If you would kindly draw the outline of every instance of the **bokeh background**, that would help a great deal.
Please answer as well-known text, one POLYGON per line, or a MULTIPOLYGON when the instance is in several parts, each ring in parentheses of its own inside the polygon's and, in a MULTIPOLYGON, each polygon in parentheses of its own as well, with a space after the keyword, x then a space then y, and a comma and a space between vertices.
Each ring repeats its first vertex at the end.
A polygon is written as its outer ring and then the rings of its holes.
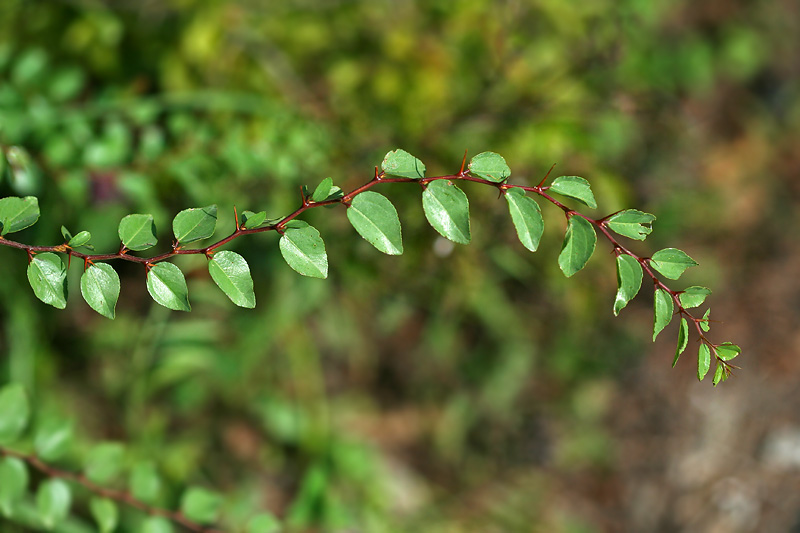
MULTIPOLYGON (((546 230, 540 250, 531 255, 518 243, 503 201, 485 187, 464 185, 472 206, 473 244, 448 247, 424 221, 417 188, 394 184, 381 190, 395 201, 403 224, 406 254, 385 257, 356 235, 341 210, 314 210, 306 219, 322 231, 332 268, 326 281, 302 278, 284 264, 272 233, 239 239, 231 246, 252 264, 258 308, 239 310, 212 284, 202 258, 184 257, 193 312, 170 312, 150 300, 138 265, 118 264, 123 291, 114 322, 95 314, 79 296, 80 265, 72 265, 70 303, 62 312, 38 302, 25 281, 26 254, 0 246, 0 383, 22 382, 30 389, 38 412, 74 418, 79 442, 61 466, 76 467, 91 444, 108 439, 127 442, 130 458, 155 460, 168 485, 161 504, 173 507, 185 484, 203 485, 225 494, 225 530, 236 531, 257 509, 273 512, 289 530, 479 532, 705 532, 800 531, 800 403, 800 241, 800 4, 792 0, 613 0, 293 2, 162 0, 0 1, 0 141, 11 164, 0 183, 1 196, 36 194, 42 207, 41 221, 18 236, 26 243, 58 244, 60 226, 92 232, 98 250, 117 250, 116 222, 130 212, 154 213, 163 251, 169 248, 171 217, 183 208, 218 203, 221 213, 218 236, 233 230, 232 206, 282 216, 297 206, 299 188, 330 176, 346 190, 366 181, 387 150, 402 147, 424 160, 430 175, 456 171, 464 152, 496 151, 507 157, 515 183, 536 184, 554 162, 557 174, 580 175, 591 181, 603 214, 632 206, 658 215, 653 235, 632 247, 643 255, 671 245, 685 250, 701 264, 672 286, 711 286, 712 339, 741 344, 740 372, 718 389, 696 382, 692 346, 673 371, 675 323, 652 344, 652 296, 648 286, 616 320, 611 311, 616 284, 612 257, 602 241, 587 269, 567 281, 556 267, 565 221, 558 210, 544 204, 546 230)), ((93 531, 84 495, 78 494, 69 525, 76 531, 93 531)), ((135 531, 142 513, 126 510, 120 531, 135 531)), ((32 526, 8 522, 3 531, 33 531, 32 526)))

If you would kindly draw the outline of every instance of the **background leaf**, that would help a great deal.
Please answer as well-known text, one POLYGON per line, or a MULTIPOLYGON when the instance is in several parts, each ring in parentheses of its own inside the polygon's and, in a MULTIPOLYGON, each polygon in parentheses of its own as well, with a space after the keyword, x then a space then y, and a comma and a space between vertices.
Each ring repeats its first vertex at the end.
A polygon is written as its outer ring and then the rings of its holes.
POLYGON ((28 399, 23 386, 20 384, 9 384, 0 389, 0 445, 10 444, 18 440, 28 423, 30 411, 28 399))
POLYGON ((16 457, 0 457, 0 512, 7 517, 11 515, 14 505, 21 500, 25 494, 29 481, 29 476, 26 464, 21 460, 16 457))
POLYGON ((658 272, 670 279, 677 280, 686 269, 699 264, 681 250, 673 248, 667 248, 654 253, 650 261, 650 265, 658 272))
POLYGON ((222 251, 214 254, 208 262, 209 273, 216 284, 237 306, 248 308, 254 308, 256 303, 252 279, 249 266, 245 259, 240 255, 231 251, 222 251))
POLYGON ((160 262, 152 265, 147 274, 147 289, 153 299, 158 303, 170 309, 180 311, 190 311, 191 309, 188 299, 188 289, 184 275, 176 265, 168 262, 160 262))
POLYGON ((365 191, 355 196, 347 210, 347 217, 351 224, 361 236, 381 252, 391 255, 399 255, 403 253, 401 226, 396 209, 388 198, 378 193, 371 191, 365 191))
POLYGON ((177 214, 173 220, 173 232, 177 241, 182 244, 186 244, 211 237, 216 229, 217 219, 217 206, 213 204, 205 207, 185 209, 177 214))
POLYGON ((564 196, 572 198, 577 200, 591 208, 597 208, 597 204, 588 181, 583 178, 576 176, 562 176, 555 179, 548 190, 564 196))
POLYGON ((62 521, 68 514, 71 503, 71 491, 67 483, 60 479, 48 479, 43 482, 37 490, 36 501, 39 517, 46 529, 52 529, 62 521))
POLYGON ((125 247, 133 251, 142 251, 152 247, 157 243, 156 231, 153 216, 148 214, 131 214, 126 216, 121 220, 118 230, 119 237, 125 247))
POLYGON ((37 197, 29 196, 24 198, 14 197, 9 197, 0 199, 0 224, 2 227, 1 235, 16 232, 31 226, 38 220, 40 214, 37 197))
POLYGON ((212 523, 217 520, 222 501, 219 495, 215 493, 205 489, 197 487, 190 487, 183 495, 181 499, 180 510, 190 519, 202 523, 212 523))
POLYGON ((626 254, 620 254, 616 259, 618 288, 613 309, 615 316, 637 295, 641 287, 643 272, 642 268, 638 260, 631 256, 626 254))
POLYGON ((655 341, 658 335, 671 321, 674 309, 674 304, 671 295, 666 291, 662 289, 656 289, 654 296, 654 326, 653 341, 655 341))
POLYGON ((381 168, 386 175, 417 179, 424 178, 426 169, 425 165, 418 159, 409 153, 401 149, 398 149, 387 153, 382 163, 381 168))
POLYGON ((134 465, 131 471, 129 485, 129 489, 134 497, 146 503, 152 503, 158 500, 161 489, 161 481, 154 464, 148 461, 144 461, 134 465))
POLYGON ((469 163, 468 170, 472 174, 487 180, 498 183, 505 181, 511 174, 511 170, 506 161, 501 155, 493 152, 483 152, 473 157, 469 163))
POLYGON ((112 266, 106 263, 96 263, 89 266, 82 275, 80 284, 83 297, 90 307, 102 315, 111 319, 115 319, 115 308, 120 292, 120 281, 118 275, 112 266))
POLYGON ((644 240, 652 231, 651 223, 657 219, 654 215, 633 209, 629 209, 614 215, 607 220, 607 224, 610 229, 620 235, 637 240, 644 240))
POLYGON ((68 291, 67 284, 67 269, 60 256, 54 253, 47 252, 34 255, 27 268, 27 277, 36 297, 45 303, 60 309, 66 308, 68 291))
POLYGON ((281 530, 281 524, 279 520, 269 513, 261 513, 249 520, 247 526, 247 533, 279 533, 281 530))
POLYGON ((143 522, 139 533, 173 533, 174 530, 170 522, 164 518, 160 517, 149 517, 143 522))
POLYGON ((125 449, 122 444, 114 442, 105 442, 92 447, 86 458, 84 468, 84 472, 87 478, 92 481, 99 484, 106 484, 114 478, 122 469, 125 453, 125 449))
POLYGON ((92 497, 89 504, 91 513, 96 522, 101 533, 111 533, 117 526, 119 515, 116 503, 112 500, 105 498, 92 497))
POLYGON ((465 193, 449 180, 437 180, 428 184, 422 195, 423 208, 427 219, 433 228, 447 239, 460 244, 469 244, 471 237, 470 231, 469 202, 465 193))
POLYGON ((287 228, 281 238, 279 244, 282 255, 289 266, 302 275, 326 279, 328 271, 328 261, 324 243, 318 231, 309 224, 303 227, 287 228))
POLYGON ((595 249, 597 237, 592 224, 580 216, 576 215, 570 217, 558 261, 560 267, 563 273, 568 277, 570 277, 582 269, 586 264, 592 255, 595 249))
POLYGON ((45 419, 40 423, 36 429, 34 437, 34 448, 38 457, 44 460, 50 461, 58 459, 65 455, 72 443, 73 431, 73 426, 71 421, 67 419, 53 417, 45 419))
POLYGON ((505 191, 505 197, 508 203, 509 211, 517 233, 518 238, 525 248, 533 252, 537 250, 540 240, 544 230, 544 224, 539 205, 534 199, 526 195, 525 192, 518 188, 511 188, 505 191))

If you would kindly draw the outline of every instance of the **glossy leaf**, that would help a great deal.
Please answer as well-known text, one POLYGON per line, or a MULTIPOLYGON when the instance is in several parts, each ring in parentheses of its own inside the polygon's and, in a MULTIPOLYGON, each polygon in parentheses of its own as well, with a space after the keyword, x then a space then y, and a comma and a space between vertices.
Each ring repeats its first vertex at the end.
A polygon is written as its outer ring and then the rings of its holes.
POLYGON ((391 255, 399 255, 403 253, 401 226, 397 212, 394 206, 384 195, 371 191, 364 191, 353 198, 351 204, 347 209, 347 217, 351 224, 361 236, 381 252, 391 255))
POLYGON ((162 517, 150 517, 145 520, 140 528, 139 533, 173 533, 174 531, 171 523, 166 519, 162 517))
POLYGON ((710 349, 705 343, 701 343, 698 352, 698 378, 701 382, 707 374, 710 368, 711 360, 710 349))
POLYGON ((673 362, 672 367, 674 368, 680 356, 686 348, 688 344, 689 334, 687 318, 681 317, 678 339, 678 343, 675 356, 673 362))
POLYGON ((120 471, 123 465, 125 449, 121 443, 107 442, 94 446, 89 452, 85 461, 84 472, 87 478, 92 481, 99 484, 106 484, 114 478, 120 471))
POLYGON ((243 222, 242 226, 246 229, 252 229, 260 227, 266 221, 267 217, 266 212, 262 211, 257 213, 250 211, 243 211, 243 222))
POLYGON ((381 168, 386 175, 410 178, 415 179, 424 178, 426 169, 425 165, 418 159, 409 153, 401 149, 398 149, 387 153, 382 163, 381 168))
POLYGON ((213 204, 205 207, 185 209, 177 214, 173 220, 173 232, 177 241, 182 244, 186 244, 211 237, 216 229, 217 219, 217 206, 213 204))
POLYGON ((147 274, 147 289, 153 299, 158 303, 170 309, 180 311, 190 311, 191 309, 188 299, 188 289, 184 275, 176 265, 168 262, 160 262, 151 266, 147 274))
POLYGON ((106 263, 96 263, 89 266, 82 275, 81 280, 81 292, 85 300, 89 305, 93 309, 102 315, 111 319, 115 319, 115 308, 120 292, 120 281, 118 275, 112 266, 106 263))
POLYGON ((253 282, 248 264, 242 256, 232 251, 222 251, 214 254, 208 262, 209 273, 216 284, 230 299, 237 306, 248 308, 254 308, 256 303, 253 287, 253 282))
POLYGON ((653 341, 655 341, 658 335, 671 321, 674 309, 674 304, 671 295, 666 291, 662 289, 656 289, 654 297, 654 326, 653 341))
POLYGON ((67 242, 72 239, 72 235, 66 227, 62 225, 61 228, 61 233, 63 237, 65 242, 67 242))
POLYGON ((670 279, 677 280, 686 269, 698 265, 695 261, 684 252, 678 249, 672 248, 667 248, 657 252, 650 258, 650 265, 658 272, 670 279))
POLYGON ((713 386, 715 387, 722 381, 724 381, 724 366, 718 362, 716 368, 715 373, 713 379, 713 386))
POLYGON ((60 256, 54 253, 47 252, 34 255, 27 269, 27 277, 36 297, 45 303, 60 309, 66 308, 68 291, 67 284, 67 268, 60 256))
POLYGON ((555 179, 548 190, 563 196, 572 198, 577 200, 591 208, 597 208, 597 204, 588 181, 583 178, 576 176, 563 176, 555 179))
POLYGON ((18 440, 29 422, 30 410, 28 399, 23 386, 20 384, 10 384, 0 388, 0 445, 10 444, 18 440))
POLYGON ((533 252, 537 250, 544 228, 544 224, 539 205, 534 199, 526 195, 524 191, 518 188, 511 188, 505 191, 505 197, 508 203, 509 211, 519 239, 525 248, 533 252))
POLYGON ((70 239, 67 244, 71 247, 75 248, 86 245, 91 239, 91 233, 85 230, 80 232, 70 239))
POLYGON ((327 199, 331 192, 333 187, 333 180, 331 177, 327 177, 317 186, 311 196, 311 200, 315 202, 321 202, 327 199))
POLYGON ((58 459, 64 455, 69 449, 72 443, 73 429, 71 421, 63 418, 47 418, 36 429, 34 437, 34 448, 38 456, 43 460, 50 461, 58 459))
POLYGON ((705 332, 709 332, 710 330, 710 307, 704 314, 702 320, 699 325, 701 329, 705 332))
POLYGON ((142 462, 135 464, 131 471, 129 486, 132 495, 135 498, 148 503, 152 503, 158 499, 161 488, 161 481, 154 464, 150 462, 142 462))
POLYGON ((705 287, 697 286, 691 286, 684 290, 679 296, 679 300, 684 308, 692 308, 700 306, 705 300, 707 296, 711 294, 711 290, 705 287))
POLYGON ((14 197, 9 197, 0 199, 0 225, 2 228, 0 235, 16 232, 31 226, 38 220, 40 213, 37 197, 29 196, 24 198, 14 197))
POLYGON ((281 530, 281 522, 270 513, 261 513, 249 520, 247 524, 247 533, 279 533, 281 530))
POLYGON ((156 229, 152 215, 146 214, 131 214, 123 218, 119 224, 118 233, 121 241, 126 248, 133 251, 141 251, 153 247, 157 242, 156 229))
POLYGON ((641 266, 637 259, 629 255, 621 254, 616 258, 618 289, 613 307, 614 315, 617 316, 622 309, 637 295, 641 287, 643 275, 643 271, 641 266))
POLYGON ((118 523, 119 515, 117 506, 114 501, 107 498, 92 497, 89 505, 92 516, 96 522, 101 533, 111 533, 116 527, 118 523))
POLYGON ((470 173, 474 175, 493 182, 499 183, 505 181, 511 174, 511 170, 502 156, 493 152, 483 152, 473 157, 470 162, 468 168, 470 173))
POLYGON ((300 227, 287 227, 280 240, 279 246, 283 257, 289 266, 302 275, 326 279, 328 271, 328 261, 324 243, 318 231, 310 225, 300 227))
POLYGON ((737 345, 727 342, 716 347, 717 356, 721 359, 725 361, 729 361, 733 359, 738 356, 741 352, 741 348, 737 345))
POLYGON ((468 198, 465 193, 449 180, 437 180, 428 184, 422 195, 423 208, 427 219, 433 228, 447 239, 460 244, 469 244, 471 239, 468 198))
POLYGON ((51 530, 62 521, 68 514, 71 503, 71 491, 69 486, 64 480, 57 479, 49 479, 40 484, 36 496, 36 504, 40 520, 46 529, 51 530))
POLYGON ((654 215, 633 209, 627 209, 608 218, 607 224, 610 229, 620 235, 637 240, 644 240, 652 231, 651 223, 657 219, 654 215))
POLYGON ((582 269, 586 264, 595 250, 597 238, 592 224, 582 217, 576 215, 570 217, 558 261, 562 272, 568 277, 570 277, 582 269))
POLYGON ((212 523, 217 520, 222 501, 220 496, 215 493, 199 487, 190 487, 183 495, 181 499, 180 509, 189 519, 201 523, 212 523))
POLYGON ((20 459, 13 457, 4 457, 0 459, 0 513, 6 516, 10 516, 14 505, 22 499, 26 492, 29 481, 29 476, 26 464, 20 459))

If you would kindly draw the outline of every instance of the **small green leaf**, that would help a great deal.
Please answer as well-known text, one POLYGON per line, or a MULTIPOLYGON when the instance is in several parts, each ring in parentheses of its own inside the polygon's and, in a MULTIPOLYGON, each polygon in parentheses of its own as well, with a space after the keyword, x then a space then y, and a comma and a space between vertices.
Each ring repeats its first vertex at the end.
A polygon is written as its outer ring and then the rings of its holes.
POLYGON ((199 487, 191 487, 182 495, 180 507, 181 511, 191 520, 202 523, 212 523, 217 520, 222 501, 221 497, 215 493, 199 487))
POLYGON ((75 248, 86 245, 91 239, 91 233, 85 230, 80 232, 70 239, 67 244, 71 247, 75 248))
POLYGON ((707 296, 711 294, 711 290, 705 287, 697 286, 691 286, 681 293, 679 295, 679 300, 684 308, 692 308, 700 306, 705 300, 707 296))
POLYGON ((525 248, 533 252, 537 250, 544 228, 544 224, 539 205, 534 199, 526 195, 523 190, 515 187, 505 191, 505 197, 508 203, 509 211, 519 239, 525 248))
POLYGON ((280 240, 279 245, 282 255, 289 266, 302 275, 326 279, 328 271, 328 262, 324 242, 319 233, 314 227, 307 225, 300 227, 291 227, 287 225, 286 229, 280 240))
POLYGON ((555 179, 549 189, 549 191, 554 192, 563 196, 569 197, 577 200, 591 208, 597 208, 597 204, 588 181, 583 178, 575 176, 563 176, 555 179))
POLYGON ((151 266, 147 274, 147 285, 148 291, 153 299, 158 303, 170 309, 180 311, 190 311, 191 309, 188 299, 188 289, 184 275, 176 265, 166 262, 160 262, 151 266))
POLYGON ((131 493, 135 498, 148 503, 152 503, 158 499, 161 488, 161 481, 153 463, 145 461, 138 463, 132 468, 129 485, 131 493))
POLYGON ((98 526, 100 533, 111 533, 116 527, 118 523, 118 509, 114 501, 107 498, 92 497, 90 501, 90 511, 98 526))
POLYGON ((683 317, 681 317, 678 339, 678 343, 675 356, 673 362, 672 367, 674 368, 680 356, 686 348, 688 344, 689 334, 688 328, 688 324, 687 320, 683 317))
POLYGON ((422 195, 423 208, 427 219, 433 228, 443 236, 452 241, 461 244, 469 244, 471 239, 468 198, 465 193, 449 180, 437 180, 429 183, 422 195))
POLYGON ((157 242, 156 231, 153 216, 148 214, 131 214, 123 218, 119 225, 118 233, 121 241, 126 248, 133 251, 141 251, 153 247, 157 242))
POLYGON ((710 368, 711 360, 710 351, 709 347, 705 343, 701 343, 698 352, 698 377, 699 381, 702 381, 708 372, 710 368))
POLYGON ((173 232, 177 241, 182 244, 186 244, 211 237, 216 229, 217 219, 217 205, 210 205, 202 208, 191 208, 183 210, 176 215, 173 221, 173 232))
POLYGON ((39 485, 36 497, 36 504, 40 519, 45 528, 49 530, 53 528, 66 518, 71 504, 71 491, 67 483, 60 479, 48 479, 39 485))
POLYGON ((606 221, 609 228, 618 234, 636 240, 644 240, 652 231, 651 223, 657 219, 654 215, 633 209, 628 209, 612 216, 606 221))
POLYGON ((270 513, 261 513, 249 520, 247 524, 247 533, 279 533, 281 529, 281 522, 270 513))
POLYGON ((47 418, 36 429, 34 437, 34 448, 38 456, 42 459, 47 461, 59 459, 68 451, 72 441, 73 429, 71 421, 67 419, 59 418, 47 418))
POLYGON ((570 277, 582 269, 586 264, 595 250, 597 237, 592 224, 580 216, 576 215, 570 217, 558 261, 561 269, 565 276, 570 277))
POLYGON ((666 291, 662 289, 656 289, 654 297, 654 326, 653 341, 655 341, 658 335, 670 322, 672 318, 674 308, 674 304, 671 295, 666 291))
POLYGON ((94 446, 90 451, 85 461, 84 471, 87 478, 92 481, 99 484, 105 484, 112 480, 120 471, 124 462, 125 448, 121 443, 107 442, 94 446))
POLYGON ((716 368, 715 373, 713 379, 713 386, 716 387, 720 381, 724 381, 724 366, 718 362, 716 368))
POLYGON ((246 229, 252 229, 260 227, 266 221, 267 217, 266 212, 262 211, 257 213, 250 211, 243 211, 243 223, 242 227, 246 229))
POLYGON ((72 239, 72 235, 66 227, 62 225, 61 228, 61 233, 66 243, 72 239))
POLYGON ((221 251, 213 255, 209 261, 208 266, 210 275, 217 285, 230 299, 237 306, 248 308, 254 308, 256 303, 253 287, 253 282, 248 264, 242 256, 232 251, 221 251))
POLYGON ((424 178, 426 169, 425 165, 418 159, 409 153, 401 149, 397 149, 386 154, 381 166, 383 172, 387 175, 417 179, 424 178))
POLYGON ((355 196, 347 210, 347 217, 351 224, 361 236, 381 252, 391 255, 399 255, 403 253, 401 226, 397 212, 394 206, 384 195, 371 191, 365 191, 355 196))
POLYGON ((315 202, 321 202, 327 199, 332 191, 333 185, 333 180, 331 177, 327 177, 317 186, 311 196, 311 200, 315 202))
POLYGON ((166 519, 162 517, 150 517, 145 520, 140 528, 139 533, 173 533, 174 530, 170 522, 166 519))
POLYGON ((23 386, 20 384, 9 384, 0 389, 0 445, 10 444, 18 440, 28 423, 30 412, 28 399, 23 386))
POLYGON ((643 271, 641 266, 637 259, 627 254, 621 254, 616 259, 617 269, 618 291, 616 295, 613 310, 615 316, 637 295, 641 287, 643 275, 643 271))
POLYGON ((67 283, 67 269, 60 256, 53 253, 47 252, 34 255, 27 269, 27 277, 36 297, 45 303, 60 309, 65 309, 68 292, 67 283))
POLYGON ((705 332, 709 332, 710 330, 710 323, 709 319, 710 315, 710 307, 705 313, 700 324, 700 328, 705 332))
POLYGON ((33 225, 38 219, 40 215, 39 207, 37 198, 32 196, 22 198, 16 197, 9 197, 0 199, 0 225, 2 229, 0 236, 19 231, 33 225))
POLYGON ((684 252, 678 249, 672 248, 667 248, 657 252, 650 258, 650 265, 657 271, 669 279, 677 280, 687 268, 699 265, 695 261, 684 252))
POLYGON ((511 175, 511 171, 504 158, 499 154, 492 152, 483 152, 473 157, 470 162, 468 168, 470 173, 477 176, 492 182, 499 183, 504 181, 511 175))
POLYGON ((717 356, 721 359, 725 361, 729 361, 733 359, 738 356, 741 352, 741 348, 737 345, 733 344, 729 342, 727 342, 720 345, 716 346, 716 350, 717 356))
POLYGON ((89 305, 93 309, 102 315, 111 319, 115 319, 115 308, 120 292, 120 281, 118 275, 112 266, 106 263, 96 263, 91 265, 84 272, 81 278, 81 292, 85 300, 89 305))
POLYGON ((7 517, 11 515, 14 505, 22 499, 26 491, 29 481, 29 477, 26 465, 22 460, 14 457, 5 457, 0 459, 0 512, 7 517))

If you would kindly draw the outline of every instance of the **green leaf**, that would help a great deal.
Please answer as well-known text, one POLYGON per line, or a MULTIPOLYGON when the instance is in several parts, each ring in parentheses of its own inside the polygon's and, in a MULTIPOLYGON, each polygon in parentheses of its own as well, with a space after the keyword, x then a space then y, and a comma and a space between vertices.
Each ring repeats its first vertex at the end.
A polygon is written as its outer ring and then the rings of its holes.
POLYGON ((120 281, 118 275, 112 266, 106 263, 96 263, 91 265, 84 272, 81 278, 81 292, 85 300, 91 308, 102 315, 111 319, 115 319, 115 308, 120 292, 120 281))
POLYGON ((161 488, 161 481, 154 464, 146 461, 138 463, 132 468, 129 485, 131 493, 135 498, 148 503, 152 503, 158 499, 161 488))
POLYGON ((153 299, 158 303, 170 309, 180 311, 190 311, 191 309, 188 299, 188 289, 184 275, 176 265, 166 262, 160 262, 151 266, 147 274, 147 289, 153 299))
POLYGON ((148 214, 131 214, 123 218, 119 225, 118 233, 121 241, 126 248, 133 251, 140 251, 148 249, 155 245, 157 241, 156 232, 153 216, 148 214))
POLYGON ((71 491, 67 483, 60 479, 48 479, 39 486, 36 497, 36 504, 40 519, 45 528, 49 530, 53 528, 66 518, 71 504, 71 491))
POLYGON ((562 272, 568 277, 570 277, 579 271, 585 266, 595 249, 597 237, 592 224, 580 216, 576 215, 570 217, 558 261, 562 272))
POLYGON ((562 176, 554 180, 549 190, 563 196, 572 198, 577 200, 591 208, 597 208, 597 204, 588 181, 583 178, 575 176, 562 176))
POLYGON ((328 271, 328 261, 324 243, 318 231, 309 224, 302 227, 287 227, 280 240, 279 245, 282 255, 289 266, 302 275, 326 279, 328 271))
POLYGON ((383 172, 387 175, 410 178, 415 179, 424 178, 426 169, 425 165, 418 159, 409 153, 401 149, 397 149, 386 154, 381 166, 383 172))
POLYGON ((636 240, 644 240, 652 231, 651 223, 657 219, 654 215, 633 209, 628 209, 612 216, 606 221, 609 228, 618 234, 636 240))
POLYGON ((738 356, 741 352, 741 348, 737 345, 733 344, 729 342, 726 342, 716 347, 717 356, 721 359, 725 361, 729 361, 733 359, 738 356))
POLYGON ((255 213, 251 211, 243 211, 243 219, 244 221, 242 226, 246 229, 252 229, 260 227, 266 220, 267 216, 265 211, 255 213))
POLYGON ((72 235, 66 227, 62 225, 61 228, 61 233, 65 241, 66 242, 67 242, 72 239, 72 235))
POLYGON ((67 244, 72 248, 76 248, 84 245, 88 243, 91 239, 91 233, 85 230, 80 232, 70 239, 67 244))
POLYGON ((705 313, 700 324, 700 328, 705 332, 709 332, 710 330, 710 307, 705 313))
POLYGON ((691 286, 681 293, 679 295, 679 300, 684 308, 692 308, 700 306, 705 300, 707 296, 711 294, 711 290, 705 287, 697 286, 691 286))
POLYGON ((118 508, 114 501, 107 498, 92 497, 90 501, 90 511, 97 524, 101 533, 111 533, 116 527, 118 523, 118 508))
POLYGON ((524 191, 518 188, 511 188, 505 191, 505 197, 508 203, 509 211, 519 239, 525 248, 533 252, 537 250, 544 228, 544 224, 539 205, 534 199, 526 195, 524 191))
POLYGON ((248 308, 254 308, 256 303, 253 287, 253 282, 248 264, 242 256, 232 251, 221 251, 213 255, 209 261, 208 266, 210 275, 219 288, 229 297, 232 302, 238 306, 248 308))
POLYGON ((92 481, 99 484, 105 484, 112 480, 120 471, 123 465, 125 449, 121 443, 107 442, 94 446, 90 451, 85 461, 84 471, 87 478, 92 481))
POLYGON ((709 347, 705 343, 701 343, 698 352, 698 377, 699 381, 702 381, 708 372, 710 368, 711 360, 710 351, 709 347))
POLYGON ((504 158, 499 154, 492 152, 483 152, 473 157, 470 162, 468 168, 470 173, 487 180, 498 183, 505 181, 511 175, 511 171, 504 158))
POLYGON ((9 384, 0 389, 0 445, 10 444, 18 440, 28 423, 29 419, 30 411, 28 399, 23 386, 20 384, 9 384))
POLYGON ((32 196, 22 198, 16 197, 9 197, 0 199, 0 225, 2 229, 0 236, 19 231, 33 225, 38 219, 40 215, 39 207, 37 198, 32 196))
POLYGON ((247 524, 247 533, 279 533, 281 529, 281 522, 269 513, 261 513, 249 520, 247 524))
POLYGON ((162 517, 150 517, 144 521, 140 529, 140 533, 173 533, 173 527, 169 521, 162 517))
POLYGON ((716 387, 720 381, 724 381, 724 366, 718 362, 716 368, 715 373, 713 379, 713 386, 716 387))
POLYGON ((331 177, 327 177, 317 186, 311 196, 311 200, 315 202, 321 202, 327 199, 331 192, 333 187, 333 180, 331 177))
POLYGON ((34 255, 27 269, 27 277, 36 297, 45 303, 60 309, 65 309, 68 292, 67 283, 67 269, 60 256, 54 253, 47 252, 34 255))
POLYGON ((662 289, 656 289, 654 297, 654 326, 653 341, 655 341, 658 335, 670 322, 672 318, 674 308, 674 304, 671 295, 666 291, 662 289))
POLYGON ((391 255, 399 255, 403 253, 401 226, 397 212, 394 206, 384 195, 371 191, 366 191, 355 196, 347 210, 347 217, 351 224, 361 236, 381 252, 391 255))
POLYGON ((465 193, 449 180, 437 180, 429 183, 422 195, 423 208, 427 219, 433 228, 443 236, 452 241, 461 244, 469 244, 471 237, 470 230, 469 207, 468 199, 465 193))
POLYGON ((631 256, 626 254, 622 254, 616 257, 618 289, 615 300, 613 310, 615 316, 637 295, 641 287, 643 272, 642 268, 638 260, 631 256))
POLYGON ((699 265, 695 261, 684 252, 678 249, 672 248, 667 248, 657 252, 650 258, 650 265, 657 271, 669 279, 677 280, 687 268, 699 265))
POLYGON ((181 499, 180 509, 189 519, 201 523, 212 523, 217 520, 222 501, 221 497, 215 493, 199 487, 190 487, 183 495, 181 499))
POLYGON ((211 237, 216 229, 217 219, 217 206, 212 204, 208 206, 200 208, 191 208, 183 210, 176 215, 173 221, 173 232, 177 241, 182 244, 186 244, 211 237))
POLYGON ((681 317, 678 339, 678 343, 675 356, 673 362, 672 367, 674 368, 680 356, 686 348, 688 344, 689 334, 688 328, 688 324, 687 320, 683 317, 681 317))
POLYGON ((67 419, 59 418, 48 418, 43 421, 36 430, 34 437, 34 448, 38 456, 42 459, 47 461, 59 459, 68 451, 72 441, 73 429, 71 421, 67 419))
POLYGON ((29 477, 26 465, 22 460, 14 457, 5 457, 0 459, 0 512, 7 517, 11 515, 14 505, 22 499, 26 491, 29 481, 29 477))

